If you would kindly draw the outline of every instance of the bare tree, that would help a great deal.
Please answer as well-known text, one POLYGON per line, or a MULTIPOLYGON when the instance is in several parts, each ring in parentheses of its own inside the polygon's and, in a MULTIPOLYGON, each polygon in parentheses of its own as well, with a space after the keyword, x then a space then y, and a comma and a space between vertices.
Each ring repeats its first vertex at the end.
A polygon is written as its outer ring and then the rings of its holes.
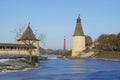
POLYGON ((45 34, 42 33, 38 31, 38 29, 34 30, 34 33, 37 39, 41 41, 40 42, 44 45, 45 45, 45 41, 46 37, 45 34))
POLYGON ((23 32, 25 29, 25 27, 21 27, 19 28, 15 28, 15 29, 11 31, 14 35, 14 38, 16 42, 21 36, 22 36, 23 32))
POLYGON ((28 40, 26 41, 27 40, 22 40, 22 43, 23 41, 26 46, 27 44, 29 51, 28 49, 29 55, 29 63, 32 64, 33 63, 32 58, 32 52, 34 51, 33 47, 33 43, 34 45, 35 41, 28 40))

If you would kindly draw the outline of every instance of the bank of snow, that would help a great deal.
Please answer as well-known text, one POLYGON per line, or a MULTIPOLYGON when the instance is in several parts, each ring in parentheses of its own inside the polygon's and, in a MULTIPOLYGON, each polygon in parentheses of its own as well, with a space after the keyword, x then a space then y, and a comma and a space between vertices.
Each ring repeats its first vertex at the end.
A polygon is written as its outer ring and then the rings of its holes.
POLYGON ((36 66, 30 64, 26 62, 24 58, 20 58, 22 59, 0 59, 0 72, 6 71, 17 70, 22 70, 26 68, 32 68, 36 66))

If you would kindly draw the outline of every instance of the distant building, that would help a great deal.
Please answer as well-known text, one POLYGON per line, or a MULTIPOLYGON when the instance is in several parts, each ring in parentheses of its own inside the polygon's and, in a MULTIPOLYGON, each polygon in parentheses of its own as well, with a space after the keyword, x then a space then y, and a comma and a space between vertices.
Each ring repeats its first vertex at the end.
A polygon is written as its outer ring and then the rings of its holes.
POLYGON ((18 55, 23 56, 21 55, 25 56, 29 55, 29 50, 32 50, 32 55, 36 56, 40 56, 39 44, 39 40, 37 39, 36 38, 31 28, 30 27, 30 23, 27 28, 20 38, 20 39, 17 40, 17 43, 0 43, 0 55, 18 55))
POLYGON ((78 16, 76 24, 75 32, 74 32, 72 46, 72 56, 76 56, 80 55, 81 52, 86 49, 85 44, 85 38, 84 33, 82 28, 80 16, 78 16))

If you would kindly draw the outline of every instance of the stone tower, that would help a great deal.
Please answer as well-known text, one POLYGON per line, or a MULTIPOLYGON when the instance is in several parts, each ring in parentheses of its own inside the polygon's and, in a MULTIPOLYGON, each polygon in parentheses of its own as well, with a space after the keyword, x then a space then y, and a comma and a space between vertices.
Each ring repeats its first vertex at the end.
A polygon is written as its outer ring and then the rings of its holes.
POLYGON ((79 55, 80 55, 81 52, 86 49, 85 44, 85 38, 84 33, 82 28, 80 16, 79 15, 77 19, 75 31, 73 37, 72 50, 72 56, 75 57, 79 55))
MULTIPOLYGON (((36 48, 32 50, 32 55, 36 56, 40 56, 39 44, 39 40, 37 39, 36 38, 31 28, 30 27, 30 23, 29 23, 27 28, 20 38, 19 40, 18 38, 18 44, 20 44, 33 45, 35 48, 36 46, 36 48)), ((29 54, 28 52, 27 54, 29 54)))

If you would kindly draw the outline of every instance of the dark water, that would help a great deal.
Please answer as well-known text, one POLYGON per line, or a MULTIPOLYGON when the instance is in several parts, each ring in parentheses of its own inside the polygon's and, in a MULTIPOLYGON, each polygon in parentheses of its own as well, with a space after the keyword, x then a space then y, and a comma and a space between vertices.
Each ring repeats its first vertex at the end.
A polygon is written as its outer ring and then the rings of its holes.
POLYGON ((51 60, 43 61, 38 64, 39 67, 37 69, 33 69, 22 71, 16 72, 0 73, 0 80, 120 80, 120 61, 116 61, 102 60, 96 59, 80 60, 76 60, 60 59, 56 59, 56 58, 52 56, 48 56, 52 59, 51 60))

